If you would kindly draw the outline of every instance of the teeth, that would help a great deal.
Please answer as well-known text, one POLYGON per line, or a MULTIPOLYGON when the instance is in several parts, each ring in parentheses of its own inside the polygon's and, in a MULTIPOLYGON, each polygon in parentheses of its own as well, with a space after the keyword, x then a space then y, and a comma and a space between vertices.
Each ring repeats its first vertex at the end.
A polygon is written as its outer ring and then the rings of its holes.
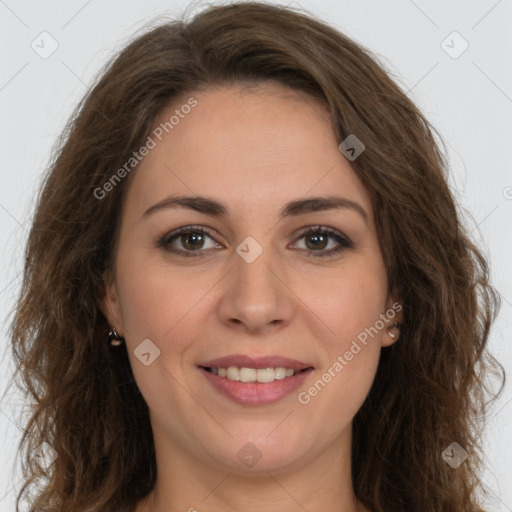
POLYGON ((227 372, 226 377, 231 380, 238 381, 240 380, 240 371, 238 367, 229 367, 228 369, 227 367, 227 372))
POLYGON ((275 380, 280 380, 294 375, 295 371, 292 369, 282 367, 258 369, 243 367, 238 367, 232 366, 227 368, 211 368, 212 373, 216 374, 220 377, 224 377, 230 380, 245 382, 250 382, 269 383, 275 380))
POLYGON ((266 368, 268 369, 257 369, 256 374, 256 378, 257 382, 264 383, 272 382, 277 379, 275 379, 275 369, 271 368, 266 368))
POLYGON ((239 371, 239 380, 242 382, 255 382, 257 379, 257 370, 249 368, 241 367, 239 371))

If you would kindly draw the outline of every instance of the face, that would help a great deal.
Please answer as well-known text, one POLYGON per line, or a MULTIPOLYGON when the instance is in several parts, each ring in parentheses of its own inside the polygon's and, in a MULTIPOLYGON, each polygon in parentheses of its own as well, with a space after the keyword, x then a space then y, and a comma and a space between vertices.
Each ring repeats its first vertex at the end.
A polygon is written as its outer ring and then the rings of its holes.
POLYGON ((110 323, 124 336, 136 381, 149 407, 155 442, 176 454, 226 470, 249 471, 285 470, 310 462, 331 447, 340 446, 349 439, 352 420, 368 394, 376 372, 381 348, 394 342, 386 328, 399 319, 396 296, 387 296, 387 274, 378 242, 370 196, 340 150, 326 110, 316 102, 280 86, 266 84, 249 91, 227 87, 185 96, 163 112, 156 125, 168 121, 178 108, 180 121, 154 139, 153 147, 134 172, 125 195, 115 261, 102 307, 110 323), (182 108, 192 96, 197 102, 193 108, 182 108), (310 199, 333 199, 331 204, 310 199), (170 201, 187 195, 178 203, 170 201))

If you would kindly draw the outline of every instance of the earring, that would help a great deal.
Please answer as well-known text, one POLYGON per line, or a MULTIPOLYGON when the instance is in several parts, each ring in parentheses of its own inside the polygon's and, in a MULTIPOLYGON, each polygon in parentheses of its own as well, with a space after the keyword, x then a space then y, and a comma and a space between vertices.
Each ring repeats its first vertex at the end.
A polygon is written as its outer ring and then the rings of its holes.
POLYGON ((114 326, 111 330, 108 334, 107 337, 107 341, 109 341, 110 342, 112 346, 120 346, 125 340, 124 338, 119 336, 114 326))
POLYGON ((388 329, 388 335, 389 335, 391 339, 394 339, 398 336, 393 332, 390 330, 393 328, 395 328, 400 329, 400 325, 398 322, 394 322, 388 329))

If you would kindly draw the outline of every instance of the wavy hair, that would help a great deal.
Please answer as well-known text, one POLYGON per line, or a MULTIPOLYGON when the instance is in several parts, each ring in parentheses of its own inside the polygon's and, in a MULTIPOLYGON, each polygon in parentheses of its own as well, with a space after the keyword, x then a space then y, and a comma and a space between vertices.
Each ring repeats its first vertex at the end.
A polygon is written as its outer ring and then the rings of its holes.
POLYGON ((353 421, 352 473, 355 496, 374 512, 482 512, 477 490, 485 492, 478 475, 482 464, 480 437, 489 406, 503 390, 505 370, 486 348, 491 327, 500 306, 500 297, 490 283, 488 263, 470 237, 448 183, 448 165, 436 131, 370 51, 305 11, 257 2, 239 2, 221 6, 208 6, 189 20, 160 21, 137 36, 107 63, 73 113, 55 147, 39 193, 24 256, 24 275, 10 330, 16 380, 32 407, 18 448, 25 480, 17 495, 16 506, 36 487, 29 500, 32 512, 106 512, 133 511, 136 503, 154 488, 156 463, 148 408, 134 380, 125 347, 113 352, 104 339, 110 327, 98 304, 105 291, 104 274, 112 265, 127 177, 99 200, 96 193, 145 141, 161 112, 179 96, 223 85, 249 86, 270 80, 320 100, 329 111, 339 142, 354 133, 367 148, 351 165, 371 196, 380 244, 388 274, 389 290, 396 288, 404 308, 400 340, 383 350, 372 388, 353 421), (470 455, 456 470, 442 460, 442 452, 455 441, 470 455), (45 470, 32 460, 32 452, 46 441, 59 457, 45 470), (494 395, 485 380, 492 374, 502 376, 502 387, 494 395))

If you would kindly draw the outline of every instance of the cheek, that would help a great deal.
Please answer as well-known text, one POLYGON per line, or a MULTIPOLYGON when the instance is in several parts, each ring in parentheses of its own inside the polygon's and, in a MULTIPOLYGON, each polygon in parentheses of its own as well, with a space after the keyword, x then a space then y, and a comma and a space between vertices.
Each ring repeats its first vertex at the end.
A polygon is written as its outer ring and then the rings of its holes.
POLYGON ((320 287, 317 286, 311 307, 329 328, 327 339, 330 346, 330 351, 334 350, 338 353, 343 353, 350 348, 352 340, 356 339, 359 334, 365 332, 379 320, 381 314, 385 312, 387 281, 386 272, 382 261, 368 260, 368 262, 361 261, 358 265, 349 266, 336 274, 320 287))
POLYGON ((128 345, 133 350, 145 339, 149 339, 159 347, 162 356, 160 364, 183 354, 189 347, 190 341, 197 336, 197 330, 204 322, 204 306, 207 302, 202 300, 215 283, 215 275, 197 272, 193 275, 189 269, 185 272, 177 266, 173 268, 161 259, 152 259, 142 254, 139 258, 136 252, 126 251, 118 256, 118 287, 120 307, 128 345))
POLYGON ((182 291, 183 284, 179 278, 179 270, 175 273, 169 272, 169 268, 161 263, 157 263, 148 259, 143 253, 135 248, 132 252, 128 241, 118 253, 117 267, 119 302, 125 330, 132 343, 148 338, 154 338, 156 343, 160 346, 159 342, 165 333, 173 328, 174 323, 180 318, 180 310, 184 308, 184 299, 182 291))
MULTIPOLYGON (((355 272, 339 278, 336 289, 340 292, 330 295, 330 301, 324 301, 324 310, 319 315, 334 333, 324 338, 325 356, 316 378, 309 387, 304 389, 299 402, 305 405, 305 410, 316 411, 314 415, 319 418, 331 417, 331 423, 328 427, 330 435, 334 436, 342 427, 350 422, 362 405, 370 390, 377 370, 380 356, 382 329, 375 331, 375 325, 380 319, 380 315, 385 312, 386 280, 382 278, 382 274, 376 275, 367 269, 363 273, 355 272)), ((327 429, 319 423, 317 428, 327 429)))
POLYGON ((179 393, 170 392, 162 393, 162 389, 168 389, 174 385, 173 375, 181 375, 180 360, 190 344, 189 340, 193 338, 193 333, 186 333, 187 326, 195 325, 190 323, 195 313, 191 309, 198 299, 193 300, 192 294, 182 292, 184 284, 179 272, 170 272, 169 267, 162 264, 138 260, 136 251, 132 252, 127 251, 118 257, 118 286, 119 300, 129 358, 138 387, 151 409, 160 407, 166 411, 170 406, 173 411, 180 411, 179 393), (144 352, 149 352, 150 364, 146 366, 141 358, 144 352), (150 340, 152 344, 141 345, 145 340, 150 340), (144 351, 140 347, 146 347, 144 351))

